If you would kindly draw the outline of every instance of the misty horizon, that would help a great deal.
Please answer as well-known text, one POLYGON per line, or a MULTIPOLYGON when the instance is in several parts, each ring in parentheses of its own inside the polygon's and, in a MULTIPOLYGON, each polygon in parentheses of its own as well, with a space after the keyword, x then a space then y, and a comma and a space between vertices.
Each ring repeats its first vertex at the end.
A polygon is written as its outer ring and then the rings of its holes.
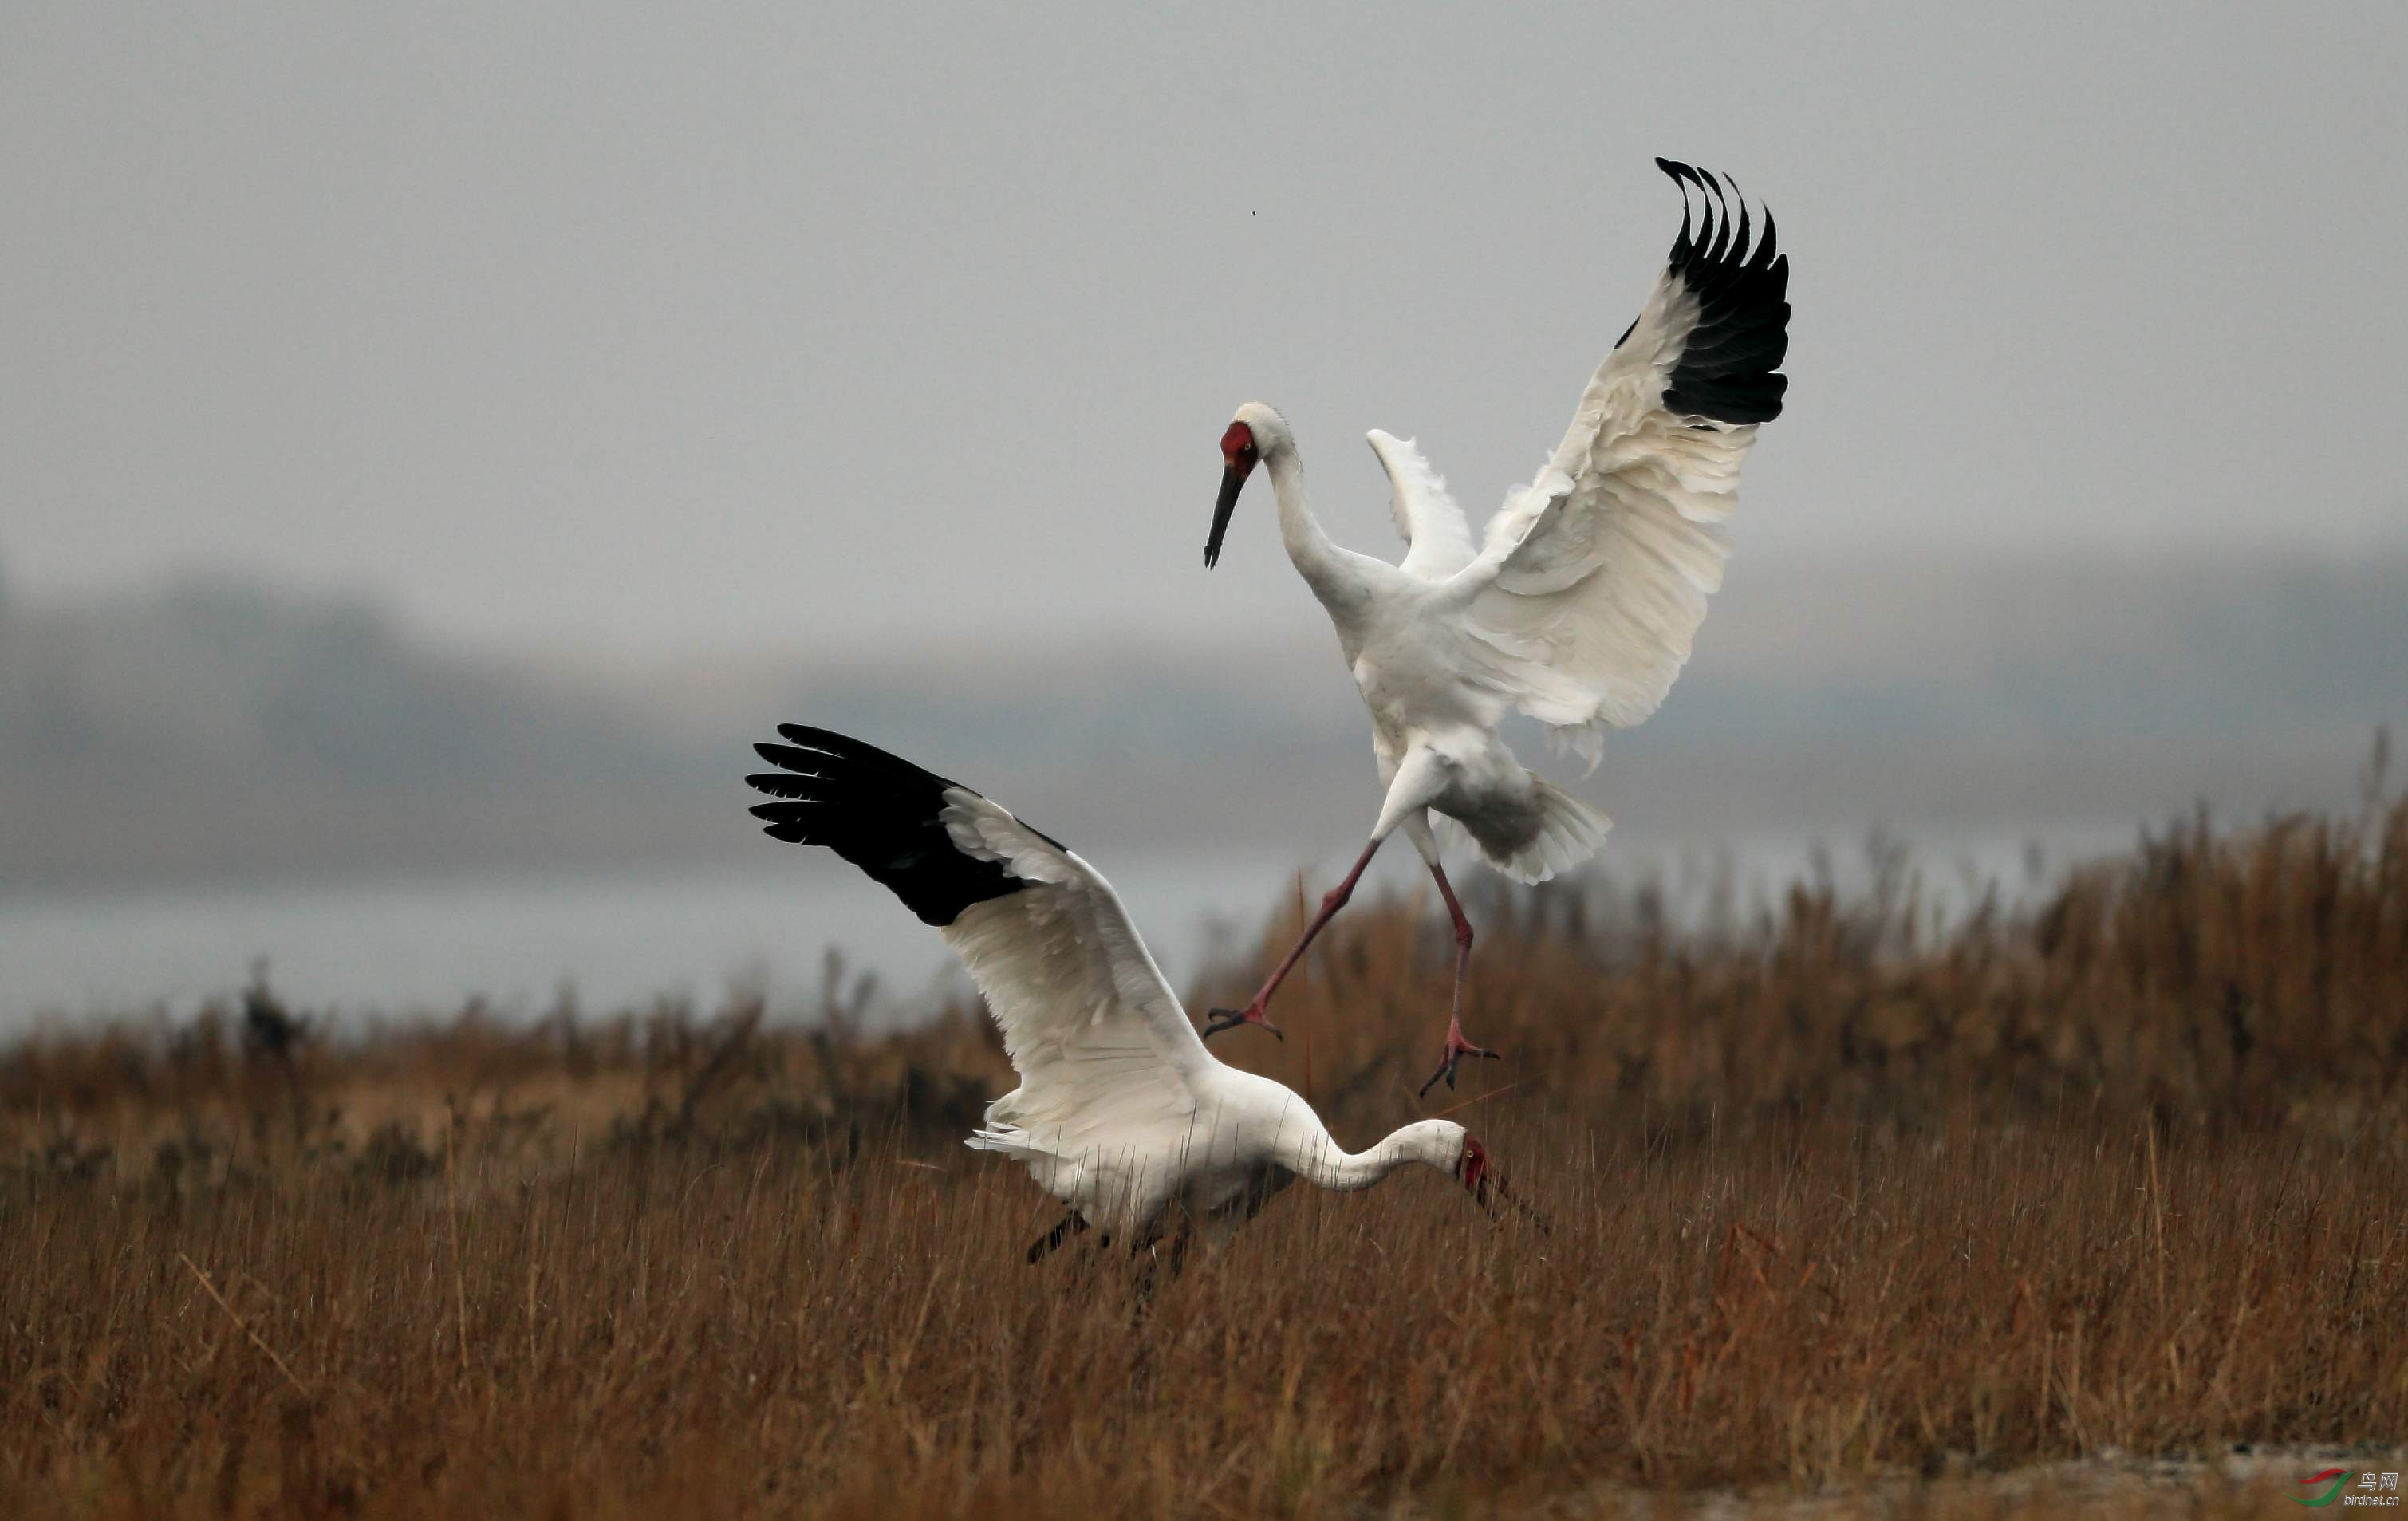
MULTIPOLYGON (((1299 863, 1340 845, 1363 822, 1324 799, 1354 796, 1370 768, 1361 716, 1329 635, 1234 630, 1223 640, 1025 639, 954 649, 939 640, 861 654, 774 649, 616 662, 444 643, 374 598, 300 596, 254 581, 203 579, 83 602, 11 598, 0 618, 0 885, 315 872, 619 865, 732 858, 755 847, 737 780, 775 724, 797 719, 851 730, 1127 849, 1179 849, 1183 842, 1292 843, 1299 863)), ((2408 584, 2408 554, 2345 566, 2305 555, 2144 564, 2088 556, 1858 566, 1851 578, 1736 572, 1663 712, 1643 728, 1613 734, 1596 777, 1551 767, 1615 816, 1623 841, 1852 835, 1872 826, 1948 831, 2141 825, 2204 799, 2229 814, 2347 806, 2373 733, 2408 718, 2408 667, 2396 658, 2408 584)), ((1544 752, 1535 729, 1516 740, 1535 763, 1544 752)))

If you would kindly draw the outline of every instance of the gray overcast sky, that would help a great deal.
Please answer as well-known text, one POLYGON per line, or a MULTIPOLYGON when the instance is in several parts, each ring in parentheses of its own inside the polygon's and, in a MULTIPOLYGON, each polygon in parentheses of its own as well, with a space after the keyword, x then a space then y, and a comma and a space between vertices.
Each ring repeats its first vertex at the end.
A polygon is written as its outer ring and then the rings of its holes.
POLYGON ((2336 555, 2399 540, 2408 233, 2408 7, 1048 7, 215 5, 170 7, 14 1, 0 36, 0 573, 19 594, 59 595, 201 564, 386 594, 441 638, 629 653, 741 644, 851 646, 1140 627, 1197 639, 1230 622, 1310 629, 1319 617, 1277 551, 1267 491, 1242 509, 1219 572, 1200 567, 1222 424, 1240 399, 1274 400, 1296 422, 1323 516, 1345 540, 1392 546, 1365 427, 1419 435, 1478 518, 1553 445, 1584 379, 1636 309, 1679 219, 1655 153, 1729 171, 1773 205, 1794 263, 1791 405, 1752 457, 1740 525, 1744 572, 1872 552, 2286 547, 2336 555))

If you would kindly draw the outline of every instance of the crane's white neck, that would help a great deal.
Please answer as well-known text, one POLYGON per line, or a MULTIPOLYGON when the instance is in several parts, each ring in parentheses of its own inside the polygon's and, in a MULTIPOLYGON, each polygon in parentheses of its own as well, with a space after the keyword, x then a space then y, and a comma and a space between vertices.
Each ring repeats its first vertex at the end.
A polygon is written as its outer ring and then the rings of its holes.
POLYGON ((1292 440, 1283 438, 1263 454, 1262 466, 1271 480, 1283 543, 1294 566, 1326 607, 1353 600, 1357 593, 1356 580, 1337 547, 1318 524, 1307 502, 1300 460, 1292 440))
POLYGON ((1300 567, 1316 547, 1329 543, 1311 510, 1307 501, 1300 461, 1293 443, 1283 438, 1262 456, 1263 470, 1269 477, 1276 502, 1281 536, 1290 556, 1300 567))
POLYGON ((1417 1163, 1452 1174, 1462 1151, 1464 1127, 1448 1121, 1426 1120, 1399 1128, 1362 1154, 1347 1154, 1316 1124, 1308 1134, 1298 1136, 1283 1164, 1291 1171, 1323 1188, 1340 1191, 1361 1190, 1380 1182, 1401 1166, 1417 1163))

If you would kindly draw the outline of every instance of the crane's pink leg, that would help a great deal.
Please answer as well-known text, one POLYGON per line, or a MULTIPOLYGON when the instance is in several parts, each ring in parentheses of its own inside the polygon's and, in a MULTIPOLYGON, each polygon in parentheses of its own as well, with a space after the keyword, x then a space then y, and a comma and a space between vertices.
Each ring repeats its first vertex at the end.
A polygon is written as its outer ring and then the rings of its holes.
POLYGON ((1345 877, 1324 898, 1319 910, 1295 946, 1275 968, 1264 985, 1243 1010, 1217 1008, 1209 1011, 1213 1017, 1203 1031, 1205 1038, 1245 1024, 1257 1024, 1283 1040, 1283 1034, 1267 1019, 1267 1004, 1322 928, 1343 908, 1381 843, 1380 837, 1370 840, 1345 877))
POLYGON ((1440 1065, 1419 1091, 1424 1095, 1442 1077, 1452 1090, 1455 1086, 1457 1064, 1465 1055, 1498 1059, 1498 1052, 1469 1044, 1462 1033, 1460 1018, 1474 933, 1440 863, 1434 858, 1429 861, 1430 869, 1451 918, 1457 950, 1450 1020, 1440 1065))

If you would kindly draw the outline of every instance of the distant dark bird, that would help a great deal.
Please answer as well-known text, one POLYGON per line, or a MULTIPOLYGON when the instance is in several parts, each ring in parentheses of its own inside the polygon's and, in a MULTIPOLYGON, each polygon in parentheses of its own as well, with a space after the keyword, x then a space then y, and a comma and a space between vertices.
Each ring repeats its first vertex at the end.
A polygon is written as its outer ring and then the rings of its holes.
POLYGON ((1551 739, 1597 766, 1603 726, 1633 726, 1656 710, 1685 660, 1729 549, 1721 524, 1733 509, 1739 471, 1759 424, 1780 415, 1785 382, 1787 257, 1778 253, 1770 212, 1754 238, 1745 202, 1713 176, 1659 158, 1656 165, 1684 188, 1684 225, 1651 297, 1583 393, 1571 426, 1533 482, 1510 494, 1476 548, 1462 510, 1414 443, 1374 430, 1367 437, 1391 484, 1393 515, 1409 551, 1396 566, 1335 546, 1307 509, 1297 452, 1283 416, 1262 402, 1240 406, 1221 439, 1225 466, 1204 559, 1215 565, 1236 500, 1258 464, 1270 475, 1285 551, 1329 615, 1371 721, 1385 797, 1363 853, 1245 1009, 1218 1011, 1206 1034, 1267 1019, 1268 1002, 1317 933, 1344 904, 1381 842, 1400 826, 1427 864, 1452 919, 1457 950, 1451 1017, 1438 1071, 1452 1086, 1461 1057, 1495 1055, 1465 1040, 1460 1017, 1473 932, 1441 868, 1428 813, 1455 820, 1491 868, 1522 883, 1541 882, 1587 859, 1606 836, 1609 819, 1522 767, 1498 732, 1514 710, 1552 725, 1551 739), (1688 189, 1698 190, 1701 217, 1693 233, 1688 189))
POLYGON ((1028 1252, 1031 1261, 1090 1225, 1138 1248, 1200 1226, 1221 1240, 1298 1176, 1337 1191, 1368 1188, 1404 1164, 1421 1164, 1455 1177, 1485 1209, 1495 1187, 1484 1145, 1451 1120, 1429 1119, 1401 1127, 1364 1154, 1340 1148, 1304 1100, 1277 1082, 1226 1067, 1209 1054, 1108 882, 1081 857, 981 795, 853 738, 791 724, 756 751, 780 770, 748 776, 750 785, 781 800, 752 807, 773 839, 826 847, 891 890, 924 921, 939 928, 985 997, 1021 1084, 991 1104, 968 1146, 1015 1158, 1072 1213, 1028 1252))

